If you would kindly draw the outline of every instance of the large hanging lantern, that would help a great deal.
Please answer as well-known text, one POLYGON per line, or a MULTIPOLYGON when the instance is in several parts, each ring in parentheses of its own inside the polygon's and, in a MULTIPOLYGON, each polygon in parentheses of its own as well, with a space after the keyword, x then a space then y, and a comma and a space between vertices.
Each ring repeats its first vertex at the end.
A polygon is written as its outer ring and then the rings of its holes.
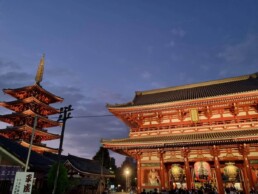
POLYGON ((238 167, 235 166, 234 163, 230 162, 228 163, 226 163, 226 167, 224 167, 224 173, 228 178, 229 181, 235 181, 238 173, 238 167))
POLYGON ((174 180, 175 181, 180 181, 183 175, 183 170, 180 166, 179 164, 173 164, 171 168, 171 173, 174 180))
POLYGON ((195 161, 194 168, 194 172, 197 179, 197 180, 202 181, 207 181, 211 179, 211 170, 210 166, 208 162, 200 161, 196 162, 195 161))

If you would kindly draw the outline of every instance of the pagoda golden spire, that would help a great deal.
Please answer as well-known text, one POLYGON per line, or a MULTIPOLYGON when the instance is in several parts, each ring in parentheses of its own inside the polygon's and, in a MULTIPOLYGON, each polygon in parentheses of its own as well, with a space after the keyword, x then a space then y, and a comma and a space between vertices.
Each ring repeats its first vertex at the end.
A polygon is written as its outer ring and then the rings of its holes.
POLYGON ((44 70, 45 55, 44 53, 42 57, 42 59, 41 57, 40 61, 36 75, 35 80, 37 84, 40 84, 41 80, 42 82, 44 70))

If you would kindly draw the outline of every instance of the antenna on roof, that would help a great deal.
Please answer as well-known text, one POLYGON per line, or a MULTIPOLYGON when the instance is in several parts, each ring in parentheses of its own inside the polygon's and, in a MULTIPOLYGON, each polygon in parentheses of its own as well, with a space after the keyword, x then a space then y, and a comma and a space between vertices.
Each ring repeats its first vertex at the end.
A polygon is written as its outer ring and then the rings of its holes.
POLYGON ((40 85, 41 80, 42 82, 44 70, 45 55, 44 53, 42 57, 42 59, 41 57, 40 61, 36 75, 35 80, 36 84, 40 85))

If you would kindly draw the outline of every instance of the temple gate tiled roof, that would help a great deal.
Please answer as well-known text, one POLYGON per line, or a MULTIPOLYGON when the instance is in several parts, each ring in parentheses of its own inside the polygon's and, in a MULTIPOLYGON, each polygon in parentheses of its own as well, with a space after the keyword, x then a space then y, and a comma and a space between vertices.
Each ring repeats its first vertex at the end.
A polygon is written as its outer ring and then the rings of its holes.
POLYGON ((133 138, 129 138, 110 140, 101 140, 108 148, 109 143, 112 144, 112 147, 133 149, 136 148, 144 148, 167 147, 171 147, 192 146, 209 145, 230 144, 241 143, 241 142, 245 143, 249 142, 250 143, 258 143, 258 129, 250 129, 246 130, 239 130, 220 132, 201 133, 189 134, 180 134, 176 135, 158 136, 147 137, 133 138))
POLYGON ((137 92, 133 101, 125 104, 108 105, 108 107, 125 107, 145 105, 161 103, 180 101, 187 100, 197 99, 217 96, 234 94, 253 91, 258 90, 258 73, 254 74, 231 78, 206 82, 175 87, 153 90, 137 92))

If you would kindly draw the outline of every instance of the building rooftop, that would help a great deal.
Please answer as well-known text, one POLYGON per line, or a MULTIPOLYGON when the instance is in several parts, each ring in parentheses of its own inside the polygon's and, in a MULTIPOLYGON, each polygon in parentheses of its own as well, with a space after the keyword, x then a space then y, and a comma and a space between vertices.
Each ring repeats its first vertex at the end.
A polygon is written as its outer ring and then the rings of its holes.
POLYGON ((68 155, 67 157, 67 161, 69 161, 71 165, 77 169, 82 172, 95 174, 99 174, 103 173, 103 175, 111 175, 111 174, 104 166, 101 170, 101 165, 98 161, 94 160, 87 159, 71 155, 68 155))
MULTIPOLYGON (((83 158, 69 154, 67 156, 63 155, 61 155, 61 162, 64 163, 70 163, 76 170, 81 172, 84 173, 101 174, 101 165, 98 161, 89 159, 83 158)), ((47 153, 47 152, 43 154, 53 161, 57 161, 58 160, 58 156, 57 154, 47 153)), ((102 168, 103 175, 111 175, 111 173, 104 167, 102 168)))
POLYGON ((132 102, 126 103, 124 104, 106 105, 111 108, 114 107, 125 107, 145 105, 155 104, 162 103, 179 101, 188 100, 198 99, 202 98, 213 97, 224 95, 228 95, 246 92, 254 91, 258 91, 258 73, 254 73, 254 74, 218 80, 186 85, 159 89, 155 90, 141 91, 136 92, 135 96, 132 102))
POLYGON ((253 142, 258 143, 258 129, 249 129, 241 130, 227 131, 219 132, 215 132, 188 134, 182 134, 162 136, 153 136, 134 138, 129 138, 110 140, 102 140, 102 144, 103 142, 108 149, 108 146, 124 149, 127 148, 129 149, 144 148, 172 147, 195 146, 206 145, 210 145, 210 144, 214 145, 225 144, 232 143, 230 144, 245 142, 253 142))
MULTIPOLYGON (((28 148, 22 146, 18 143, 2 136, 0 136, 0 146, 23 162, 26 163, 28 152, 28 148)), ((29 163, 30 168, 40 170, 46 171, 50 168, 53 163, 50 159, 32 150, 31 153, 29 163)))

